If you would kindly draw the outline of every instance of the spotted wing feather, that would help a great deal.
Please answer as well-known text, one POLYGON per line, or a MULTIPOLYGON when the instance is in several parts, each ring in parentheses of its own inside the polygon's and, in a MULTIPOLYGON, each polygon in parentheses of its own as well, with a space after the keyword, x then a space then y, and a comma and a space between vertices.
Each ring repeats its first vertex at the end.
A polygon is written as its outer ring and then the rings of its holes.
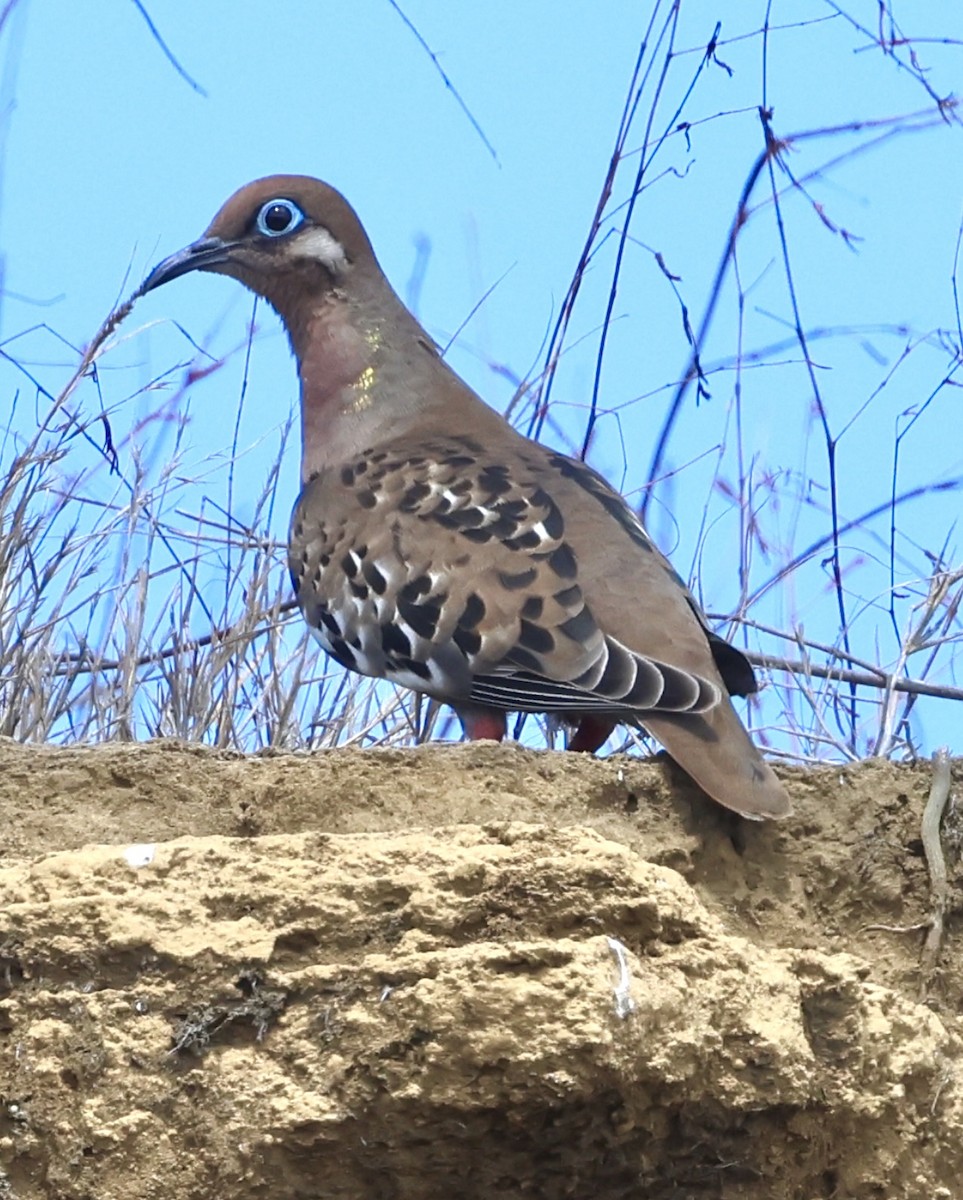
POLYGON ((351 670, 390 679, 455 704, 467 702, 511 711, 632 714, 639 712, 699 713, 718 703, 720 688, 712 679, 634 651, 600 627, 582 589, 577 557, 566 535, 566 521, 535 454, 515 453, 510 463, 495 459, 469 438, 454 437, 390 445, 368 452, 340 470, 319 475, 305 487, 293 516, 290 561, 293 583, 306 618, 329 653, 351 670))

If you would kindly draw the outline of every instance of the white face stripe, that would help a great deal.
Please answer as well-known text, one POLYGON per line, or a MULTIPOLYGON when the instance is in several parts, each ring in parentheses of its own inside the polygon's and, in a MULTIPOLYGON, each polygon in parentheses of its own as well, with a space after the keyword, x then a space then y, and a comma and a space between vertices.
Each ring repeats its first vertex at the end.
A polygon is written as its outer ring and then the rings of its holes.
POLYGON ((295 234, 290 240, 291 253, 293 257, 311 258, 319 262, 333 273, 339 273, 347 264, 347 258, 341 245, 328 230, 320 226, 313 226, 295 234))

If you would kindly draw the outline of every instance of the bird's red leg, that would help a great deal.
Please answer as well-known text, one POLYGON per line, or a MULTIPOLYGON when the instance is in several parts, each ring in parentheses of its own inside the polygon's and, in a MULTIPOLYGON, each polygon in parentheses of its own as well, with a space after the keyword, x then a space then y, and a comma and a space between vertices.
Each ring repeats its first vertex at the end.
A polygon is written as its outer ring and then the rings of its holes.
POLYGON ((616 721, 597 716, 583 716, 579 718, 577 727, 568 742, 566 749, 570 751, 593 753, 608 739, 616 725, 616 721))
POLYGON ((458 710, 458 715, 462 723, 465 736, 469 741, 486 740, 502 741, 506 735, 507 729, 507 718, 505 713, 494 709, 458 710))

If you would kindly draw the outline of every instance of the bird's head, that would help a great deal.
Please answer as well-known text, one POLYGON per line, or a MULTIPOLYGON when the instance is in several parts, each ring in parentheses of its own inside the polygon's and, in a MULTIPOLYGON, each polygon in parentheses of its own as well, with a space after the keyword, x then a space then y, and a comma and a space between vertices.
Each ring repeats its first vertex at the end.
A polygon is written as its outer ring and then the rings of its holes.
POLYGON ((355 212, 337 190, 320 181, 306 176, 280 175, 260 179, 241 188, 224 204, 200 239, 171 255, 153 268, 138 291, 141 295, 196 269, 232 276, 269 301, 285 317, 291 316, 291 304, 314 299, 344 284, 354 270, 377 267, 371 244, 355 212))
POLYGON ((430 410, 448 410, 452 389, 468 390, 446 367, 435 344, 394 292, 380 268, 370 242, 356 214, 339 192, 323 182, 305 176, 281 175, 260 179, 241 188, 223 205, 201 238, 163 260, 149 273, 134 299, 194 270, 229 275, 266 299, 282 318, 296 358, 301 386, 303 479, 310 479, 329 463, 346 461, 363 448, 371 447, 430 410))

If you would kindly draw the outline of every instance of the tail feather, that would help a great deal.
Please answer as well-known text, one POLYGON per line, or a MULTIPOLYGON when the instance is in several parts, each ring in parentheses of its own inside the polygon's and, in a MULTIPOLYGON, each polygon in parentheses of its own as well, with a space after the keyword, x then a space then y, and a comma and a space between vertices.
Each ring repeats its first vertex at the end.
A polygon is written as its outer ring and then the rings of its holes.
POLYGON ((645 714, 640 722, 665 748, 678 765, 684 769, 707 794, 719 803, 749 819, 777 818, 790 814, 791 807, 787 793, 751 740, 731 703, 725 698, 713 709, 700 715, 645 714))

